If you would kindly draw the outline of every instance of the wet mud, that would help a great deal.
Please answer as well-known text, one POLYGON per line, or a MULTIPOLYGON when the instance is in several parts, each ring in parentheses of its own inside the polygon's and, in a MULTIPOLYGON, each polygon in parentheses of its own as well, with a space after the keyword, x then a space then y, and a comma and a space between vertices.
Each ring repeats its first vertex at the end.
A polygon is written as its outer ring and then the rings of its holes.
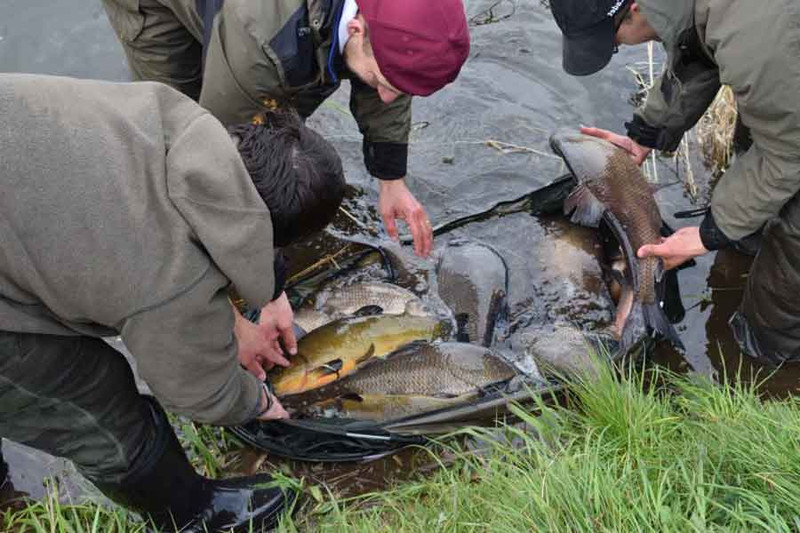
MULTIPOLYGON (((603 72, 584 78, 569 77, 561 70, 561 38, 549 12, 538 2, 496 2, 492 0, 467 0, 466 9, 471 22, 471 54, 457 82, 429 98, 415 98, 407 183, 436 225, 487 209, 496 203, 516 198, 550 182, 566 169, 548 148, 548 135, 558 127, 587 124, 622 132, 638 87, 625 65, 640 69, 647 56, 644 47, 624 47, 603 72)), ((560 216, 538 218, 522 212, 470 224, 436 240, 440 247, 452 236, 486 242, 499 252, 509 266, 509 326, 512 330, 564 315, 591 328, 603 326, 611 314, 590 259, 596 246, 592 232, 566 224, 560 216), (579 268, 566 273, 564 266, 579 268)), ((732 379, 738 369, 744 380, 759 375, 766 395, 796 394, 800 366, 788 365, 775 371, 741 357, 726 323, 740 301, 751 259, 732 252, 722 252, 699 258, 695 266, 678 273, 686 315, 676 326, 687 349, 679 353, 667 343, 659 344, 651 361, 676 370, 732 379)), ((34 72, 124 81, 128 79, 124 57, 99 3, 65 0, 56 4, 42 0, 8 0, 0 4, 0 71, 34 72)), ((348 108, 348 88, 344 87, 307 121, 334 144, 341 156, 351 191, 332 229, 303 245, 290 248, 292 274, 298 275, 322 261, 335 262, 358 248, 343 238, 379 244, 388 242, 376 211, 377 184, 364 170, 360 135, 348 108)), ((682 183, 687 174, 686 163, 664 158, 657 167, 660 189, 656 195, 664 220, 674 228, 700 223, 699 219, 675 220, 674 212, 706 205, 712 186, 695 142, 690 142, 689 162, 698 193, 691 196, 682 183)), ((411 457, 421 452, 410 451, 379 462, 352 466, 309 465, 277 460, 277 466, 313 480, 326 480, 352 494, 382 487, 386 479, 418 468, 411 457)), ((41 477, 52 471, 46 458, 31 462, 27 455, 4 448, 16 483, 35 497, 41 497, 41 477)), ((424 276, 413 272, 399 272, 404 286, 423 288, 424 276)))

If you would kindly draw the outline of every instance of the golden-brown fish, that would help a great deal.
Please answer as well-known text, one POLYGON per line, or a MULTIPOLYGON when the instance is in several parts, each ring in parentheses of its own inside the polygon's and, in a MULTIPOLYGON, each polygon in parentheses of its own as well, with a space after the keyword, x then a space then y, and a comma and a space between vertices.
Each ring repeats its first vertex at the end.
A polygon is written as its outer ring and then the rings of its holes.
POLYGON ((408 343, 418 340, 434 340, 447 333, 448 323, 433 317, 420 317, 401 315, 382 315, 375 316, 344 318, 330 323, 309 333, 298 342, 298 353, 292 358, 290 367, 278 369, 270 373, 270 380, 277 396, 294 394, 322 386, 350 373, 365 361, 373 357, 381 357, 408 343))

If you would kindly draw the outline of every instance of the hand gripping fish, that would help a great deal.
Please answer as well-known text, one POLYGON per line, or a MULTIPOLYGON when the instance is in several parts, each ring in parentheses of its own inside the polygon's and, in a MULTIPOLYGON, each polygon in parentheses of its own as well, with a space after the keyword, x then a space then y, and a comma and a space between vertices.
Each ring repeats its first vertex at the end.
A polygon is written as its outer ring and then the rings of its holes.
POLYGON ((679 348, 684 348, 677 332, 669 322, 660 304, 660 296, 663 292, 663 264, 661 259, 653 257, 641 259, 635 255, 641 245, 659 243, 662 220, 651 189, 638 167, 624 150, 604 140, 570 131, 559 130, 550 137, 550 145, 554 152, 562 157, 579 184, 564 202, 564 212, 572 215, 571 220, 575 223, 596 228, 602 220, 608 225, 622 248, 627 265, 626 274, 630 292, 619 301, 616 321, 621 324, 620 338, 622 351, 626 351, 650 330, 669 339, 679 348))

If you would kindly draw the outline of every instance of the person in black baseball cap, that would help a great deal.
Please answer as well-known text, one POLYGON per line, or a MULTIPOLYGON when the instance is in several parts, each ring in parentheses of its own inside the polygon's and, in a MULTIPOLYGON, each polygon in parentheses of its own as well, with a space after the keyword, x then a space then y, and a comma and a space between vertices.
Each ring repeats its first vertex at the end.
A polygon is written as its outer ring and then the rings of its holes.
POLYGON ((637 44, 658 38, 654 31, 640 11, 637 2, 630 0, 552 0, 551 7, 555 19, 563 34, 563 69, 570 74, 580 76, 593 74, 605 67, 617 49, 617 44, 637 44))
POLYGON ((800 361, 800 260, 800 98, 800 55, 796 54, 800 43, 800 11, 797 0, 754 2, 747 0, 550 0, 554 16, 564 35, 564 69, 574 75, 587 75, 604 68, 618 44, 638 44, 653 40, 662 42, 667 55, 662 75, 656 79, 644 103, 634 111, 632 119, 625 123, 627 136, 599 128, 581 127, 581 133, 604 139, 628 151, 633 160, 640 165, 653 149, 675 152, 683 136, 698 121, 715 98, 723 82, 730 87, 737 104, 740 126, 747 129, 751 145, 735 157, 713 190, 710 204, 700 225, 683 227, 659 244, 643 245, 637 252, 637 257, 660 257, 669 270, 694 257, 725 248, 757 252, 749 273, 740 307, 730 320, 731 331, 742 352, 765 362, 800 361))

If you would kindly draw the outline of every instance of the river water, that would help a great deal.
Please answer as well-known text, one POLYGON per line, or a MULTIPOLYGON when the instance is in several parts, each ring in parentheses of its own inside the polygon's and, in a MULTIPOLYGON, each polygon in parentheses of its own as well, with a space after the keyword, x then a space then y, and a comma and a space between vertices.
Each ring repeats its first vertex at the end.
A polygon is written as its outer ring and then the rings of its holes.
MULTIPOLYGON (((629 120, 637 87, 632 69, 648 76, 646 46, 622 49, 603 72, 584 78, 571 77, 562 72, 560 36, 548 10, 537 1, 469 0, 466 5, 471 24, 471 53, 456 83, 430 97, 415 100, 408 184, 435 224, 484 210, 501 201, 512 199, 546 184, 564 172, 563 164, 548 151, 548 136, 555 128, 587 124, 622 132, 624 121, 629 120)), ((0 5, 0 71, 41 73, 123 81, 129 78, 124 56, 98 1, 4 0, 0 5)), ((687 350, 681 353, 662 342, 651 359, 674 369, 717 377, 741 369, 745 377, 759 371, 762 378, 770 371, 741 358, 726 324, 741 296, 750 260, 731 251, 700 257, 695 266, 678 273, 686 316, 677 326, 687 350)), ((453 234, 490 243, 504 256, 510 268, 511 321, 532 321, 555 306, 570 307, 570 296, 560 300, 542 282, 544 261, 553 253, 542 248, 546 235, 558 230, 559 221, 544 221, 522 213, 465 226, 453 234)), ((359 226, 340 216, 336 235, 362 233, 374 240, 382 235, 375 209, 378 189, 362 165, 360 134, 347 108, 348 91, 345 86, 307 122, 334 144, 342 157, 348 181, 355 191, 344 206, 359 226)), ((674 229, 700 221, 675 220, 673 212, 706 204, 711 186, 695 142, 690 142, 688 158, 698 192, 692 197, 682 183, 688 171, 685 163, 666 158, 658 164, 658 200, 664 218, 674 229)), ((39 496, 41 484, 27 453, 6 449, 17 488, 39 496)), ((778 395, 796 392, 798 368, 790 365, 773 374, 764 385, 765 392, 778 395)), ((296 272, 337 246, 338 240, 325 237, 296 256, 292 267, 296 272)), ((53 463, 42 460, 42 472, 52 472, 53 463)), ((369 466, 383 473, 387 466, 369 466)), ((437 239, 441 246, 450 236, 437 239)))

